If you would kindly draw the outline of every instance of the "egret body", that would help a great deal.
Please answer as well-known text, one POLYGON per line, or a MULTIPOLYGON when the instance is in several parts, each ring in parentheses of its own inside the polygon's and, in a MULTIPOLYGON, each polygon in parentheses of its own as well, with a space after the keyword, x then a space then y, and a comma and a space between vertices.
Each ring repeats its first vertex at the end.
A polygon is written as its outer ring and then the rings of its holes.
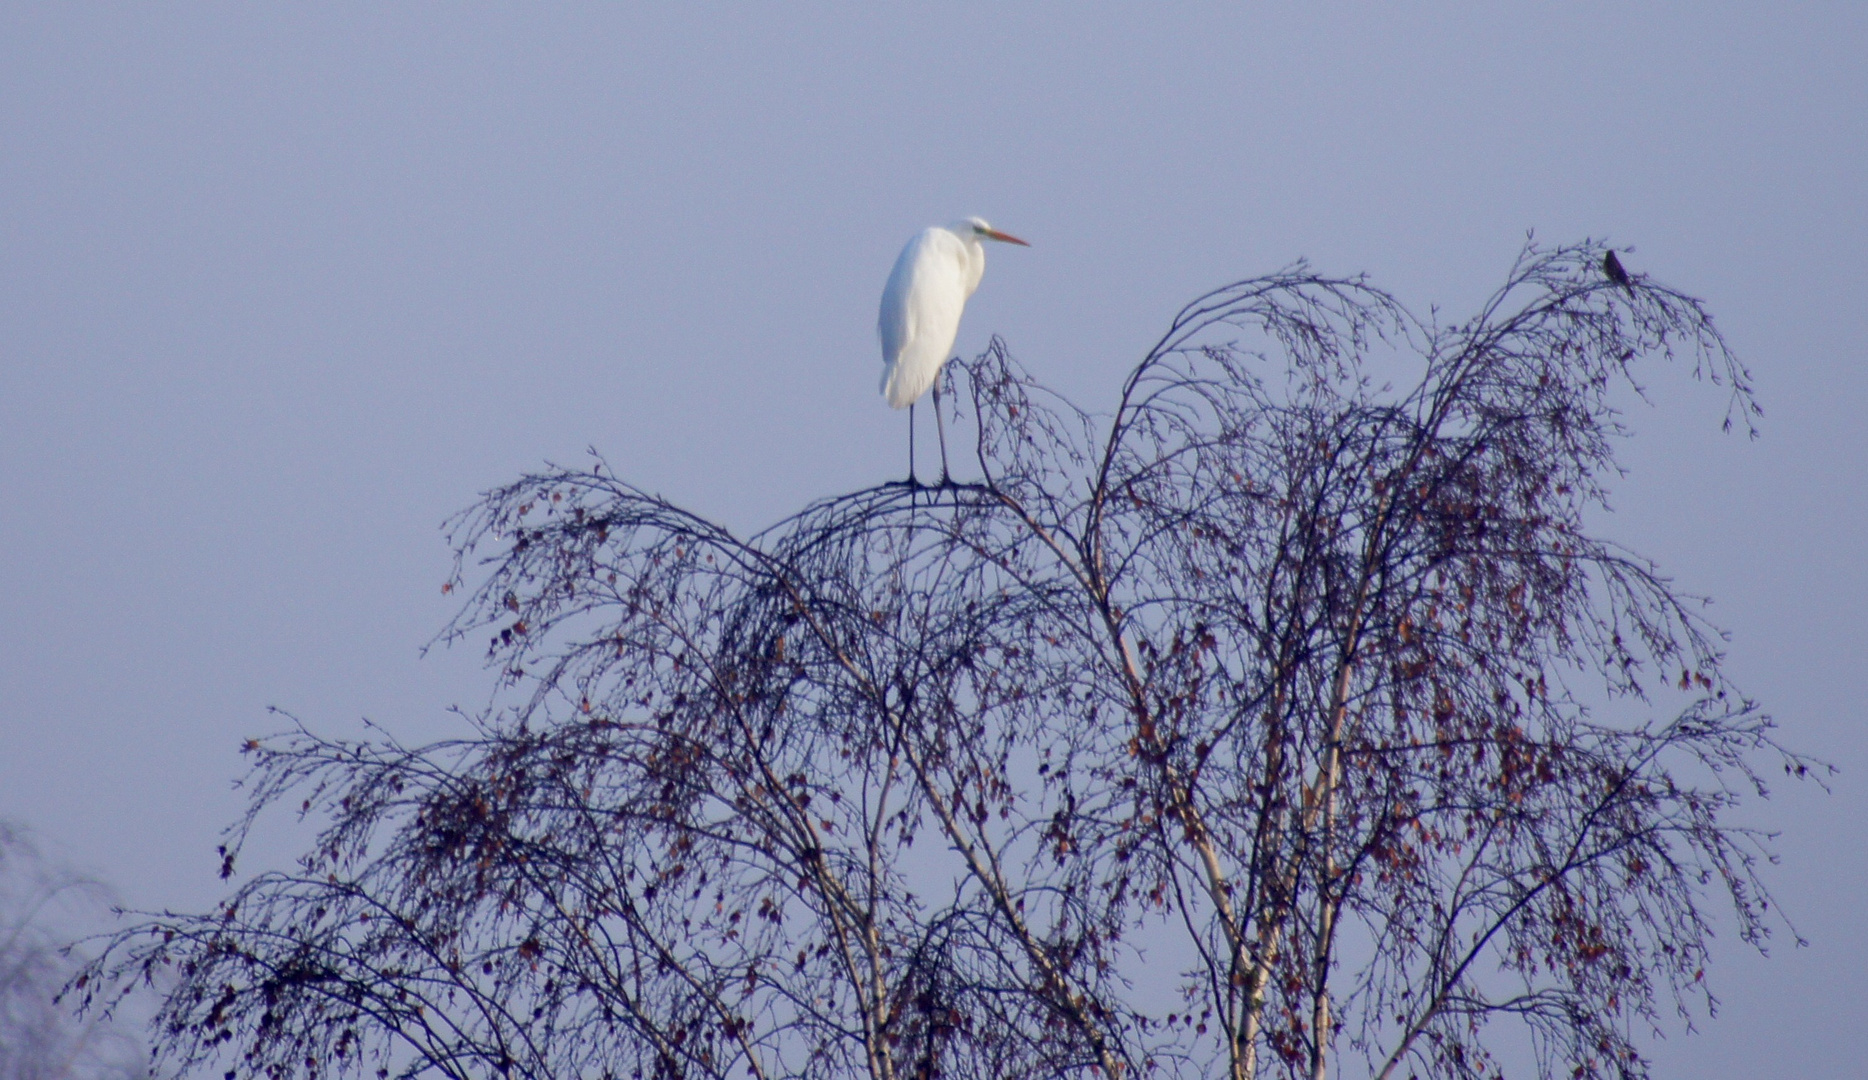
POLYGON ((947 482, 944 429, 938 406, 937 376, 950 355, 967 298, 976 290, 984 271, 983 239, 1028 246, 1025 241, 994 229, 977 216, 943 227, 930 227, 911 239, 900 253, 882 295, 878 326, 884 365, 880 388, 892 407, 910 409, 910 485, 915 483, 913 453, 913 404, 933 388, 942 452, 942 484, 947 482))

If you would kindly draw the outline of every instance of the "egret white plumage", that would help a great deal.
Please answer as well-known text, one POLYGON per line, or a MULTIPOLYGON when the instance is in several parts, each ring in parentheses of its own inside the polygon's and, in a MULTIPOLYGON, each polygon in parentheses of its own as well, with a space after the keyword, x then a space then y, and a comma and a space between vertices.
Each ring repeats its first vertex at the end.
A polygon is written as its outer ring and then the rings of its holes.
POLYGON ((937 379, 951 352, 967 298, 976 290, 983 274, 985 260, 982 239, 1029 246, 1025 241, 992 228, 985 220, 974 216, 945 227, 930 227, 911 239, 898 257, 883 293, 878 326, 884 363, 880 388, 892 407, 910 409, 910 485, 915 485, 913 404, 933 388, 942 459, 942 485, 948 482, 943 423, 939 408, 937 379))

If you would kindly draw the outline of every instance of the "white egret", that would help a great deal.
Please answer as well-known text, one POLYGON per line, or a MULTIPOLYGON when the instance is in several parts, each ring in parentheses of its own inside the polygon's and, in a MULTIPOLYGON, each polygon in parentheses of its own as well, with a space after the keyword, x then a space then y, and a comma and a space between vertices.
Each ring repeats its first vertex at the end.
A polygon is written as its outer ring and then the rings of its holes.
POLYGON ((942 456, 942 485, 948 482, 943 420, 940 415, 937 380, 954 344, 965 303, 981 281, 985 261, 982 239, 1028 246, 1027 242, 992 228, 987 222, 975 216, 944 227, 930 227, 911 239, 898 257, 883 293, 878 326, 884 363, 880 388, 893 408, 909 408, 910 428, 910 486, 915 485, 913 405, 932 387, 942 456))

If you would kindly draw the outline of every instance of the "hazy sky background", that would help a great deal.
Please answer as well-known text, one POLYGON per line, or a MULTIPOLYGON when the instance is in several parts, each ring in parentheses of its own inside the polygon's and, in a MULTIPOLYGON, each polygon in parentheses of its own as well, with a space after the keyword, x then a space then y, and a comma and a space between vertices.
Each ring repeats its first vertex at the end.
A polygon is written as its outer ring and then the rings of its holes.
MULTIPOLYGON (((1099 409, 1179 305, 1204 289, 1306 256, 1325 272, 1367 271, 1413 306, 1463 318, 1501 279, 1529 228, 1553 243, 1597 236, 1637 248, 1627 265, 1706 299, 1752 370, 1767 414, 1759 441, 1719 434, 1722 396, 1655 368, 1607 531, 1661 562, 1731 630, 1732 672, 1781 719, 1785 741, 1842 766, 1833 797, 1794 788, 1749 818, 1782 831, 1781 901, 1811 945, 1758 960, 1727 936, 1712 977, 1726 1007, 1700 1034, 1654 1047, 1663 1075, 1860 1075, 1868 1055, 1868 786, 1864 717, 1868 408, 1868 4, 1702 3, 1141 5, 685 5, 673 16, 615 6, 0 4, 0 811, 143 906, 203 907, 219 897, 217 831, 238 813, 239 741, 280 728, 274 704, 329 732, 372 718, 411 740, 447 731, 446 705, 477 706, 491 687, 474 649, 417 654, 452 611, 438 524, 484 489, 596 445, 621 474, 742 529, 758 527, 816 497, 900 475, 905 421, 877 397, 876 300, 897 249, 919 227, 977 213, 1034 244, 994 250, 958 343, 970 355, 995 331, 1035 373, 1099 409)), ((247 857, 246 872, 295 853, 281 842, 247 857)))

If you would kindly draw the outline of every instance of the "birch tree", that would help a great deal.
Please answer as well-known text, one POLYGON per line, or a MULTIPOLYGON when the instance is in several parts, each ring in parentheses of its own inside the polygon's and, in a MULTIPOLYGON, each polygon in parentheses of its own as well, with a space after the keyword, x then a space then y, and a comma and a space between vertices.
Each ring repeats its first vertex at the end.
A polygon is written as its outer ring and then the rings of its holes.
POLYGON ((607 465, 548 470, 492 491, 450 524, 463 609, 443 638, 485 648, 501 691, 454 739, 429 745, 329 738, 302 727, 252 745, 251 809, 229 838, 228 874, 247 828, 266 813, 299 812, 321 830, 297 867, 249 878, 210 914, 156 916, 118 938, 87 983, 102 998, 154 972, 175 980, 159 1019, 168 1064, 248 1075, 768 1078, 1499 1076, 1646 1076, 1643 1040, 1673 1017, 1705 1010, 1711 927, 1758 944, 1770 928, 1766 838, 1732 822, 1775 770, 1808 771, 1725 674, 1720 632, 1661 570, 1599 532, 1639 371, 1699 378, 1717 389, 1728 425, 1750 431, 1757 414, 1747 376, 1698 300, 1644 277, 1610 280, 1598 244, 1525 249, 1501 288, 1465 322, 1419 317, 1365 279, 1324 277, 1301 264, 1206 294, 1183 310, 1102 412, 1083 411, 1043 388, 999 343, 952 370, 951 419, 974 433, 970 480, 934 488, 887 484, 818 502, 762 533, 743 537, 621 479, 607 465))

